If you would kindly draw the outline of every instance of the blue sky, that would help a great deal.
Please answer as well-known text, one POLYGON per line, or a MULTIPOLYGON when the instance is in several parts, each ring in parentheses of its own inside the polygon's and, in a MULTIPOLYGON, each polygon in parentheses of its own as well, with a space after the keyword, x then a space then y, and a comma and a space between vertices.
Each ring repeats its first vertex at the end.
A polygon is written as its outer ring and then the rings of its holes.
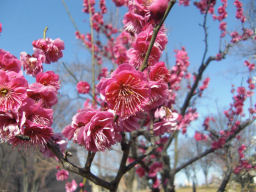
MULTIPOLYGON (((64 57, 60 60, 67 63, 72 62, 78 59, 82 62, 90 61, 90 56, 87 51, 83 49, 75 38, 75 30, 65 10, 61 0, 0 0, 0 23, 2 23, 3 31, 0 35, 0 48, 8 51, 18 57, 20 52, 25 51, 32 54, 32 41, 43 37, 43 31, 46 25, 49 29, 46 35, 53 39, 60 37, 65 43, 64 57)), ((179 49, 184 45, 189 55, 191 64, 190 69, 196 71, 201 61, 203 46, 203 30, 199 25, 202 21, 203 17, 195 7, 186 7, 175 5, 167 19, 166 24, 169 40, 166 52, 170 60, 170 66, 174 65, 174 49, 179 49)), ((222 108, 222 106, 228 106, 231 101, 230 89, 232 83, 240 86, 241 80, 241 75, 237 75, 237 71, 246 71, 243 67, 243 58, 232 55, 229 58, 221 62, 213 62, 207 70, 204 77, 211 77, 209 88, 204 95, 207 95, 201 102, 200 112, 205 114, 205 112, 216 113, 216 102, 222 108)), ((82 12, 82 0, 66 0, 69 9, 81 32, 89 32, 88 16, 82 12)), ((218 22, 213 22, 209 15, 209 55, 216 55, 219 44, 219 37, 220 33, 218 29, 218 22)), ((234 7, 231 3, 228 7, 229 15, 227 21, 231 21, 228 24, 228 29, 235 29, 239 27, 239 22, 232 22, 235 12, 234 7)), ((115 12, 112 6, 111 0, 106 0, 108 7, 111 7, 112 12, 115 12)), ((124 13, 125 10, 121 9, 120 14, 124 13)))
MULTIPOLYGON (((3 26, 3 31, 0 37, 0 47, 12 53, 18 57, 21 50, 32 54, 32 41, 43 37, 43 27, 48 26, 47 36, 54 39, 58 37, 65 41, 65 45, 64 56, 61 61, 70 62, 78 59, 82 62, 90 60, 90 56, 79 44, 74 35, 75 30, 66 13, 61 0, 0 0, 0 21, 3 26)), ((191 65, 190 69, 196 70, 201 61, 203 46, 203 31, 199 24, 202 23, 202 16, 194 6, 190 7, 186 7, 175 5, 168 18, 166 24, 169 40, 166 52, 170 60, 170 66, 174 65, 174 49, 178 49, 182 46, 186 47, 190 59, 191 65)), ((213 63, 206 71, 206 75, 211 77, 209 92, 216 92, 212 96, 222 104, 230 101, 230 97, 222 96, 228 94, 230 87, 230 80, 234 81, 234 78, 224 79, 230 76, 229 71, 235 67, 241 66, 241 60, 237 58, 232 57, 224 62, 213 63)), ((88 32, 89 28, 88 17, 82 11, 82 0, 66 0, 71 13, 81 32, 88 32)), ((218 22, 213 22, 209 16, 209 53, 213 55, 217 53, 219 41, 219 37, 218 22)), ((234 8, 230 4, 229 9, 231 18, 234 17, 234 8)), ((227 25, 233 29, 238 26, 238 23, 231 22, 227 25)), ((112 7, 113 3, 109 0, 107 0, 108 6, 114 11, 112 7)), ((121 14, 125 11, 120 10, 121 14)))

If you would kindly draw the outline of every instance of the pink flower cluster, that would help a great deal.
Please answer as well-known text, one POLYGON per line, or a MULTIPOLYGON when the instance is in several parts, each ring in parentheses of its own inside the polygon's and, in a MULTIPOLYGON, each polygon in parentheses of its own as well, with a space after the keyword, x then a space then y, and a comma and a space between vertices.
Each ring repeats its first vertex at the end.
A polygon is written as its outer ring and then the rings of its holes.
POLYGON ((246 18, 243 13, 243 6, 241 1, 237 0, 235 0, 234 3, 234 4, 236 8, 236 18, 239 19, 243 24, 246 20, 246 18))
POLYGON ((24 71, 26 71, 26 73, 31 75, 35 77, 37 74, 43 71, 43 63, 50 64, 50 63, 58 61, 63 55, 62 50, 64 50, 64 42, 58 38, 58 39, 53 40, 49 38, 45 38, 47 39, 40 39, 35 41, 34 40, 32 44, 34 48, 34 53, 31 55, 25 52, 21 52, 20 57, 21 63, 23 67, 24 71))
POLYGON ((31 56, 25 53, 21 53, 21 62, 14 56, 8 52, 0 49, 0 117, 1 121, 0 126, 0 141, 11 143, 15 146, 22 144, 27 145, 38 145, 44 154, 52 155, 46 148, 47 141, 51 139, 55 142, 61 141, 61 137, 54 135, 53 131, 51 127, 53 119, 53 113, 52 106, 57 103, 57 92, 60 86, 59 83, 59 76, 52 71, 42 72, 42 64, 47 57, 47 61, 57 61, 62 55, 61 50, 64 50, 64 43, 60 40, 52 41, 49 39, 45 40, 40 40, 35 43, 36 48, 35 53, 31 56), (28 73, 36 77, 36 82, 29 85, 21 70, 21 65, 23 65, 23 69, 28 73))
POLYGON ((114 125, 114 117, 113 113, 105 111, 100 111, 91 109, 82 109, 74 116, 72 120, 72 124, 64 128, 63 135, 74 142, 84 146, 87 150, 96 152, 97 151, 103 151, 109 148, 114 144, 119 141, 121 137, 118 129, 114 125))

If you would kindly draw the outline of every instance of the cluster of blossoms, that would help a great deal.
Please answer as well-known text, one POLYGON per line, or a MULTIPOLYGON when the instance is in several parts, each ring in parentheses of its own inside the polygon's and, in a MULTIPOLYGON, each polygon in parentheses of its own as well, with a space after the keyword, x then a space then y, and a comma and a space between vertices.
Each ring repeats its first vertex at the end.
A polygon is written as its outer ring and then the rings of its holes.
POLYGON ((247 146, 243 144, 238 148, 239 160, 239 162, 237 166, 236 166, 233 171, 235 174, 239 174, 243 173, 241 174, 247 173, 251 170, 254 169, 255 171, 256 167, 253 163, 248 160, 246 160, 245 156, 245 152, 247 148, 247 146))
MULTIPOLYGON (((184 73, 189 64, 188 57, 180 56, 180 61, 177 68, 181 71, 176 75, 174 73, 171 79, 171 73, 166 67, 164 62, 158 62, 167 43, 166 30, 162 27, 153 46, 151 54, 149 57, 149 67, 143 71, 140 70, 153 33, 153 27, 159 20, 159 14, 162 15, 167 7, 169 1, 153 1, 150 3, 146 1, 134 1, 121 4, 128 6, 129 11, 124 18, 124 23, 125 29, 116 39, 115 44, 110 48, 111 50, 113 61, 119 65, 108 77, 105 69, 100 75, 100 83, 96 86, 101 99, 101 109, 98 109, 94 106, 87 106, 79 111, 73 118, 72 123, 63 130, 63 135, 74 142, 84 146, 88 151, 104 151, 121 140, 121 132, 128 132, 140 129, 141 127, 146 126, 150 129, 148 122, 149 117, 154 115, 155 111, 162 115, 157 115, 153 123, 153 130, 155 135, 161 135, 178 129, 178 124, 180 116, 177 112, 174 112, 170 109, 172 105, 171 101, 172 97, 169 96, 172 91, 172 81, 176 81, 177 87, 184 73), (137 16, 141 21, 132 19, 137 16), (179 82, 175 78, 180 78, 179 82)), ((79 93, 86 93, 90 86, 83 82, 79 82, 77 86, 79 93)), ((85 0, 84 7, 84 11, 88 13, 90 6, 93 14, 97 14, 93 8, 95 4, 92 0, 90 5, 85 0)))
POLYGON ((42 62, 48 63, 57 61, 62 55, 62 51, 64 48, 64 43, 59 39, 53 40, 46 38, 48 39, 41 39, 33 42, 34 50, 34 54, 31 56, 23 52, 20 60, 5 50, 0 49, 0 117, 1 121, 0 126, 0 141, 10 143, 16 146, 21 144, 28 145, 38 145, 47 155, 52 156, 52 154, 46 147, 47 142, 51 139, 58 144, 64 149, 66 144, 63 140, 61 135, 53 133, 51 126, 53 122, 53 111, 52 106, 57 103, 57 92, 60 87, 59 82, 59 76, 52 71, 42 72, 42 62), (23 75, 21 68, 21 65, 28 74, 34 75, 36 79, 36 83, 29 84, 23 75))

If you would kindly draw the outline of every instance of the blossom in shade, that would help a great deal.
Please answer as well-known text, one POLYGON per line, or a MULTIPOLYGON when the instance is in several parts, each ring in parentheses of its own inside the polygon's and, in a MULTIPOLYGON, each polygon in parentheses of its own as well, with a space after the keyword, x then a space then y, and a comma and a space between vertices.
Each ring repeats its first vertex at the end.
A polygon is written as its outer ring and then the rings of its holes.
POLYGON ((145 169, 140 166, 136 168, 136 172, 139 177, 143 177, 145 174, 145 169))
POLYGON ((194 136, 195 140, 198 141, 206 141, 208 139, 207 135, 204 134, 199 132, 196 132, 194 136))
POLYGON ((51 127, 39 126, 31 125, 33 126, 27 127, 21 132, 23 133, 18 137, 14 137, 8 141, 15 146, 23 145, 26 146, 35 146, 45 147, 47 143, 47 141, 49 141, 53 134, 53 131, 51 127), (22 137, 24 138, 21 138, 22 137))
POLYGON ((87 150, 95 152, 98 151, 104 151, 109 148, 114 144, 121 140, 121 136, 118 130, 113 127, 114 117, 113 113, 108 112, 104 111, 97 111, 86 125, 80 129, 77 139, 79 144, 84 145, 87 150))
MULTIPOLYGON (((65 152, 67 146, 67 142, 63 135, 60 133, 53 133, 55 134, 51 137, 51 141, 57 145, 62 153, 64 153, 64 150, 65 152)), ((45 147, 41 147, 40 150, 46 157, 55 157, 55 155, 49 148, 45 147)))
POLYGON ((42 104, 43 106, 47 108, 51 107, 57 103, 57 92, 55 88, 56 87, 50 86, 44 86, 43 84, 39 83, 34 83, 29 85, 29 89, 27 91, 27 96, 31 98, 37 102, 43 103, 42 104))
POLYGON ((99 91, 105 98, 106 103, 107 103, 109 108, 115 111, 116 114, 123 118, 127 118, 135 114, 140 111, 143 111, 146 104, 148 104, 148 100, 150 92, 147 81, 145 79, 143 73, 138 71, 133 67, 127 64, 123 64, 118 67, 114 73, 113 71, 111 78, 101 80, 98 86, 99 91))
POLYGON ((176 112, 172 112, 169 108, 162 106, 162 107, 156 110, 155 112, 155 116, 156 118, 160 118, 160 121, 154 123, 154 128, 153 128, 155 136, 156 135, 161 135, 167 132, 169 132, 174 131, 178 129, 178 123, 180 119, 180 115, 176 112))
POLYGON ((75 180, 72 180, 72 182, 67 182, 65 185, 66 192, 74 192, 77 188, 77 184, 75 180))
POLYGON ((149 77, 151 81, 163 81, 167 83, 170 81, 170 73, 168 69, 166 67, 164 62, 159 62, 154 65, 150 67, 150 70, 149 77))
POLYGON ((37 82, 45 86, 53 86, 57 91, 60 87, 59 75, 54 73, 53 71, 47 71, 45 72, 41 72, 36 75, 36 82, 37 82))
POLYGON ((59 60, 63 55, 62 50, 64 50, 64 43, 61 39, 57 38, 58 39, 53 40, 49 38, 45 38, 47 39, 41 39, 33 41, 32 44, 35 49, 34 51, 39 53, 42 54, 42 52, 45 56, 45 63, 50 64, 51 62, 55 62, 59 60))
POLYGON ((0 143, 3 142, 8 142, 10 138, 14 137, 19 134, 20 134, 20 130, 18 124, 18 120, 17 113, 7 112, 0 112, 0 143))
POLYGON ((56 174, 56 180, 61 181, 67 180, 69 175, 69 172, 67 170, 61 169, 63 170, 58 170, 56 174))
POLYGON ((88 82, 84 81, 81 81, 77 83, 77 89, 78 93, 82 94, 86 94, 89 93, 90 89, 90 86, 88 82))
POLYGON ((45 56, 43 54, 39 54, 38 57, 32 55, 32 56, 28 54, 25 52, 21 52, 20 55, 21 65, 22 63, 23 69, 27 72, 25 73, 29 74, 33 76, 36 76, 38 73, 43 71, 43 65, 42 65, 45 60, 45 56))
POLYGON ((168 91, 168 87, 167 83, 159 81, 149 81, 150 93, 149 100, 149 104, 147 106, 147 110, 153 109, 158 107, 164 104, 167 104, 168 100, 169 93, 168 91))
POLYGON ((90 120, 96 112, 95 110, 87 110, 83 109, 79 111, 73 116, 71 125, 66 126, 62 132, 63 135, 70 140, 73 140, 73 142, 78 143, 78 134, 81 128, 83 128, 88 124, 90 120))
POLYGON ((28 84, 25 78, 17 73, 0 70, 0 111, 5 112, 12 110, 13 111, 17 111, 20 107, 22 105, 22 101, 27 97, 26 92, 26 90, 28 86, 28 84))
POLYGON ((19 113, 20 114, 19 125, 21 131, 20 135, 30 138, 27 140, 23 140, 16 137, 11 139, 11 143, 15 145, 23 144, 26 145, 34 145, 45 146, 47 142, 53 135, 53 131, 51 127, 50 127, 52 123, 53 119, 53 110, 51 109, 47 109, 42 107, 40 103, 36 103, 33 99, 27 98, 24 102, 23 106, 20 108, 19 113))
POLYGON ((128 119, 124 119, 118 118, 118 120, 116 124, 119 128, 117 128, 123 131, 130 132, 136 130, 140 128, 140 124, 139 120, 141 119, 139 115, 141 114, 139 113, 134 116, 129 117, 128 119))
POLYGON ((155 162, 150 166, 148 176, 151 177, 156 177, 158 172, 160 172, 161 171, 163 167, 162 163, 158 162, 155 162))
POLYGON ((0 49, 0 70, 9 71, 13 71, 17 73, 20 73, 21 71, 21 64, 19 60, 14 56, 10 53, 2 49, 0 49))

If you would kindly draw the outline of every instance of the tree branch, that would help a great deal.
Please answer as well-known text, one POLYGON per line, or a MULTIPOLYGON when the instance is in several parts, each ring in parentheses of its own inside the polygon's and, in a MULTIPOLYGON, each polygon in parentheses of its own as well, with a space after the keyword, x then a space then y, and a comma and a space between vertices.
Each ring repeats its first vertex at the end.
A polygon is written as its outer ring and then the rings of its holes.
POLYGON ((148 64, 148 60, 152 49, 158 33, 164 22, 173 6, 176 2, 176 0, 171 0, 169 3, 164 15, 160 22, 154 29, 153 34, 151 39, 150 44, 146 53, 145 57, 141 66, 139 70, 142 71, 147 68, 148 64))
MULTIPOLYGON (((220 148, 212 148, 208 149, 202 153, 191 159, 184 163, 180 166, 174 170, 174 173, 176 173, 193 163, 198 160, 209 154, 214 152, 215 151, 219 149, 220 148)), ((256 120, 254 119, 252 120, 248 120, 238 127, 236 131, 234 131, 234 133, 227 138, 225 142, 226 144, 224 146, 230 141, 234 138, 235 138, 237 134, 238 134, 248 126, 254 122, 256 120)))

